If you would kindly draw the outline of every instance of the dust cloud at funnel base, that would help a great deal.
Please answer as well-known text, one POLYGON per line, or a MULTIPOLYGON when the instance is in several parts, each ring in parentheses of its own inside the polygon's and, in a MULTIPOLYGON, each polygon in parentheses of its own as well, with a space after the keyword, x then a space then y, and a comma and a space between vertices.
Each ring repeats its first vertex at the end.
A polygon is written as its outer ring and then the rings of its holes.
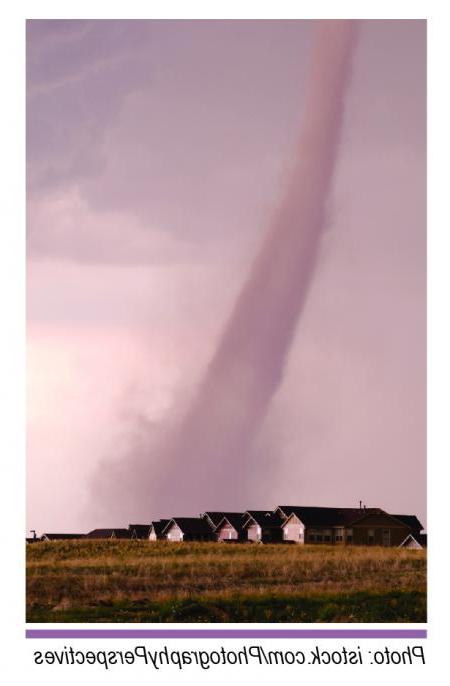
MULTIPOLYGON (((195 515, 205 509, 240 510, 258 495, 258 483, 254 483, 261 457, 254 444, 269 409, 271 401, 283 378, 283 370, 314 272, 337 155, 344 111, 345 96, 350 80, 351 63, 356 39, 356 21, 324 20, 315 22, 308 83, 298 142, 287 185, 262 246, 254 261, 221 336, 216 351, 187 409, 179 419, 169 419, 166 426, 145 432, 113 465, 104 466, 110 477, 102 480, 101 497, 103 510, 146 519, 174 515, 195 515)), ((270 478, 270 465, 264 464, 266 479, 270 478)))

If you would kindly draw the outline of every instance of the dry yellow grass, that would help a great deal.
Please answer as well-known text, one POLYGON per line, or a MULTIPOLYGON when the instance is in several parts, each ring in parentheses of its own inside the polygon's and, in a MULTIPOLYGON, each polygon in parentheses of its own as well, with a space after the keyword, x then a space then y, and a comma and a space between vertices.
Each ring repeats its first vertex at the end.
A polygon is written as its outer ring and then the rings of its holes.
POLYGON ((312 598, 322 596, 327 597, 359 593, 382 594, 393 592, 425 594, 426 578, 426 552, 402 549, 325 546, 268 545, 234 545, 207 543, 180 543, 133 541, 63 541, 31 545, 27 550, 27 607, 30 616, 46 612, 131 603, 163 603, 200 598, 204 601, 227 602, 240 597, 258 599, 282 597, 312 598))

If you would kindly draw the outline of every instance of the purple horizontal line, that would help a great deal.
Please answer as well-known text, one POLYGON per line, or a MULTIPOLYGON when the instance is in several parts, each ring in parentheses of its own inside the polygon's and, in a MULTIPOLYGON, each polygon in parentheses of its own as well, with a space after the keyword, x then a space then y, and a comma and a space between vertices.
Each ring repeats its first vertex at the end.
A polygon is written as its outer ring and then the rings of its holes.
POLYGON ((265 629, 110 629, 26 629, 26 638, 111 638, 130 639, 134 638, 159 639, 201 639, 206 638, 227 639, 240 638, 244 639, 253 638, 269 639, 274 638, 330 639, 343 638, 397 638, 404 639, 427 638, 427 631, 422 629, 265 629))

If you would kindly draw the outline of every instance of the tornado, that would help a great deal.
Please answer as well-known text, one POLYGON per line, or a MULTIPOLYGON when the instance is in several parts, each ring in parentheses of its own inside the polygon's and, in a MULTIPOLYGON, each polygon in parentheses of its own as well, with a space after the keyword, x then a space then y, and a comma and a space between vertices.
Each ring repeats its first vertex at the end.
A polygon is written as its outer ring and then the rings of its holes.
POLYGON ((315 22, 306 98, 301 116, 300 132, 286 186, 260 250, 255 259, 220 338, 217 348, 188 410, 157 458, 161 471, 151 498, 151 510, 161 515, 179 512, 181 506, 187 512, 197 513, 201 509, 242 508, 248 498, 258 461, 254 448, 255 438, 267 414, 271 401, 281 382, 288 354, 313 276, 326 219, 327 204, 335 170, 343 119, 345 98, 350 80, 351 65, 356 39, 357 22, 352 20, 322 20, 315 22))

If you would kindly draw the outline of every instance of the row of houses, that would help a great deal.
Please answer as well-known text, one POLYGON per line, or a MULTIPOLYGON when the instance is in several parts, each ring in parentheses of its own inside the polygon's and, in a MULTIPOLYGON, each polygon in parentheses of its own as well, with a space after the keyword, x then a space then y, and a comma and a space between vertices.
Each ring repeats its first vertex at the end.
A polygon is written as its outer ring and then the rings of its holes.
POLYGON ((379 508, 367 508, 362 505, 358 508, 310 507, 294 506, 279 506, 272 510, 250 510, 243 512, 205 512, 198 517, 175 517, 153 521, 149 524, 131 524, 127 528, 96 529, 86 534, 59 534, 45 533, 39 538, 35 536, 26 542, 82 538, 91 539, 143 539, 151 541, 164 540, 171 542, 196 541, 214 541, 232 543, 246 542, 259 543, 282 543, 344 545, 391 546, 418 548, 426 547, 426 535, 420 522, 415 515, 390 514, 379 508))

